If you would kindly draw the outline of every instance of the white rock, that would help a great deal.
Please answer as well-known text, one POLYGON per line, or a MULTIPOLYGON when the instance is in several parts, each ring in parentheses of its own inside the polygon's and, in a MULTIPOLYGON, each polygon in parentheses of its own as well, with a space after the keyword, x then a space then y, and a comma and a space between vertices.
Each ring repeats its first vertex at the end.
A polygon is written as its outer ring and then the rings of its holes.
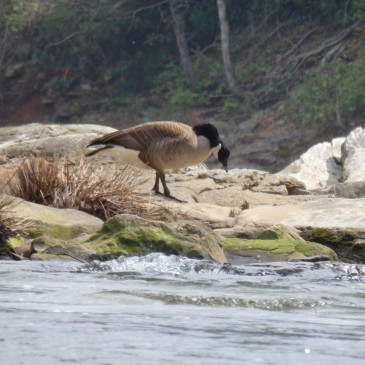
POLYGON ((313 146, 296 160, 279 173, 277 174, 287 175, 293 177, 302 182, 303 182, 308 190, 321 188, 331 186, 339 182, 342 174, 341 166, 335 160, 334 155, 338 156, 338 145, 339 141, 337 141, 333 144, 326 142, 320 143, 313 146))
POLYGON ((354 182, 365 181, 365 129, 361 127, 358 127, 349 134, 342 146, 342 155, 343 171, 342 182, 354 182))
POLYGON ((342 158, 342 152, 341 150, 342 146, 346 139, 346 137, 340 137, 332 139, 331 143, 332 145, 333 156, 338 163, 341 164, 342 158))

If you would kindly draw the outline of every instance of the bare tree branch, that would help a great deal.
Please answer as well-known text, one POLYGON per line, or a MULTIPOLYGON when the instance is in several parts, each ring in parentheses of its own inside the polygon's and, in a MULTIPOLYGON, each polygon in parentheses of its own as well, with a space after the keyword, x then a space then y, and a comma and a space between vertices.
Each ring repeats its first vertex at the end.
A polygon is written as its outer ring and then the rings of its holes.
POLYGON ((336 121, 338 125, 343 127, 343 124, 341 116, 340 107, 340 103, 339 94, 337 91, 335 100, 336 112, 336 121))
POLYGON ((1 71, 2 67, 6 52, 7 48, 7 42, 9 33, 9 29, 7 24, 5 30, 4 34, 0 47, 1 52, 0 55, 0 69, 1 71))
POLYGON ((344 43, 344 40, 340 43, 336 45, 328 51, 322 59, 321 61, 321 65, 327 62, 337 53, 341 53, 344 48, 343 41, 344 43))
POLYGON ((185 31, 185 24, 178 9, 176 0, 169 0, 170 7, 170 11, 172 16, 176 38, 177 43, 180 55, 181 64, 187 81, 190 86, 193 87, 196 85, 197 81, 190 54, 189 49, 186 38, 185 31))
POLYGON ((131 1, 132 0, 122 0, 118 2, 112 7, 113 12, 114 11, 117 10, 121 7, 127 3, 131 1))
POLYGON ((74 32, 69 35, 62 40, 61 41, 48 44, 47 47, 58 46, 68 41, 77 35, 86 33, 86 31, 78 31, 74 32))
POLYGON ((133 18, 140 12, 151 9, 155 8, 168 3, 169 1, 170 0, 165 0, 154 4, 147 6, 142 7, 135 10, 129 13, 130 15, 131 13, 133 18))
POLYGON ((237 82, 234 72, 234 68, 232 63, 230 54, 229 37, 229 25, 226 10, 226 4, 225 0, 217 0, 218 13, 219 17, 221 32, 221 41, 222 55, 225 73, 228 85, 231 92, 236 95, 240 95, 241 93, 240 89, 237 82))
POLYGON ((281 59, 287 58, 290 55, 298 48, 302 45, 307 38, 315 32, 315 31, 316 30, 312 29, 305 33, 305 34, 292 48, 281 57, 281 59))
POLYGON ((303 63, 307 58, 318 55, 329 48, 333 47, 343 42, 346 38, 350 36, 359 23, 357 22, 352 25, 346 29, 338 35, 329 39, 324 42, 319 46, 307 52, 302 53, 290 60, 288 60, 287 64, 294 64, 294 70, 298 69, 303 63))

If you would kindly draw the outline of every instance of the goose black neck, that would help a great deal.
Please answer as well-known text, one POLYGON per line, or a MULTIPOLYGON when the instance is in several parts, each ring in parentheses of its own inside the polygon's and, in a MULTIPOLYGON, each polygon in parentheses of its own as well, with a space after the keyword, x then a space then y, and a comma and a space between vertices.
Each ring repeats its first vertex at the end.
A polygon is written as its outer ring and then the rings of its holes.
POLYGON ((201 124, 197 125, 192 128, 194 132, 197 136, 202 136, 206 137, 209 141, 210 143, 210 147, 213 148, 219 145, 221 142, 218 131, 215 126, 209 123, 204 123, 206 124, 201 124))

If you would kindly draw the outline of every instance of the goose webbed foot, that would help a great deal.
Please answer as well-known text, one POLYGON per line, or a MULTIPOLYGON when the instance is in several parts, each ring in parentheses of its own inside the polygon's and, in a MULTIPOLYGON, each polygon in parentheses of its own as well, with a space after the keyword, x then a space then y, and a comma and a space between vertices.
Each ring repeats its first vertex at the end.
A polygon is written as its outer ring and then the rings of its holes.
POLYGON ((173 196, 169 193, 168 194, 164 193, 162 193, 153 189, 152 190, 152 191, 155 195, 163 197, 169 199, 173 200, 180 203, 187 203, 187 201, 184 201, 177 198, 173 196))
POLYGON ((170 194, 170 191, 167 186, 165 178, 165 174, 161 172, 157 172, 156 170, 156 177, 154 186, 152 190, 155 194, 155 195, 159 195, 169 199, 173 200, 177 202, 184 203, 188 203, 185 201, 183 201, 175 197, 170 194), (164 192, 164 194, 160 193, 159 188, 159 182, 160 180, 163 186, 164 192))

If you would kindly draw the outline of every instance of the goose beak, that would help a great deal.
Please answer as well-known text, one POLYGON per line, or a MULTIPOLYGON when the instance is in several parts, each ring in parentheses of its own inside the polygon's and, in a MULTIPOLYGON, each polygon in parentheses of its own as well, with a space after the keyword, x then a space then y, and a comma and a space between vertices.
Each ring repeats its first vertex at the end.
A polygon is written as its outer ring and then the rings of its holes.
POLYGON ((228 172, 228 167, 227 160, 225 161, 223 161, 222 164, 225 171, 228 172))

